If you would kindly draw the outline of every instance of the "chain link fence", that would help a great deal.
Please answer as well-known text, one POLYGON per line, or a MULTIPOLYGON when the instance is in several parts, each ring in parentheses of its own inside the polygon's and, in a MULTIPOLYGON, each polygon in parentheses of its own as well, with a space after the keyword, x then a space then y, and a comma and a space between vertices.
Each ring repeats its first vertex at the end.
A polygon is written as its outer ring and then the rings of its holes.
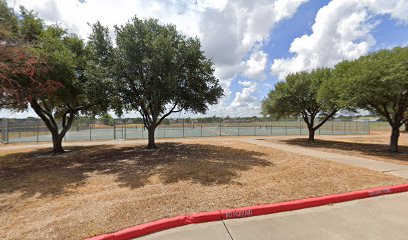
MULTIPOLYGON (((221 119, 219 118, 213 121, 205 121, 202 119, 169 119, 160 125, 156 130, 155 134, 156 138, 212 137, 219 136, 251 136, 296 135, 308 135, 308 130, 306 124, 301 120, 287 120, 273 121, 266 119, 221 119)), ((102 140, 125 139, 146 139, 148 135, 147 129, 145 129, 141 120, 129 118, 125 119, 101 119, 79 118, 74 121, 73 125, 66 135, 64 141, 85 141, 102 140)), ((32 118, 30 119, 0 119, 0 124, 1 142, 6 143, 39 142, 51 142, 51 135, 44 123, 39 119, 32 118)), ((370 134, 370 125, 368 121, 364 122, 354 121, 339 121, 333 120, 325 123, 321 128, 316 131, 317 136, 318 135, 370 134)))

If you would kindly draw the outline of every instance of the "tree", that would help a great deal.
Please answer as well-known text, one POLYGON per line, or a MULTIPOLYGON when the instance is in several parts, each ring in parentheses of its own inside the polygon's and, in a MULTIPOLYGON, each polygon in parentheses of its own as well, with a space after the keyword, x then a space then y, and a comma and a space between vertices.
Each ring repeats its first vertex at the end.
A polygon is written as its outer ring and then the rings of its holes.
POLYGON ((34 38, 31 37, 33 32, 39 32, 43 29, 41 20, 36 18, 35 14, 22 7, 21 12, 22 18, 17 18, 11 8, 8 8, 5 1, 0 0, 0 64, 0 108, 26 109, 27 105, 26 99, 49 94, 56 90, 61 85, 51 80, 44 82, 38 80, 39 76, 47 72, 48 68, 46 61, 29 49, 33 44, 34 38))
POLYGON ((286 117, 296 117, 301 116, 308 127, 309 135, 309 141, 313 142, 315 138, 315 131, 321 127, 326 122, 335 115, 339 108, 335 103, 332 96, 325 93, 329 90, 329 85, 327 85, 325 91, 320 90, 322 84, 329 80, 331 76, 331 70, 326 68, 318 69, 309 72, 301 72, 287 75, 285 82, 278 82, 275 87, 262 102, 262 113, 265 115, 272 115, 277 118, 286 117), (316 117, 321 117, 321 121, 317 124, 315 122, 316 117))
POLYGON ((197 113, 206 113, 209 104, 215 104, 223 94, 223 90, 219 84, 219 80, 213 76, 214 70, 212 61, 206 58, 201 50, 200 41, 196 38, 188 38, 178 33, 174 25, 161 25, 155 19, 141 20, 135 17, 130 22, 115 29, 116 36, 115 63, 116 86, 124 110, 137 110, 144 119, 144 124, 148 131, 148 148, 156 148, 154 134, 157 127, 170 114, 182 111, 189 111, 197 113))
POLYGON ((108 113, 103 114, 100 118, 100 120, 103 124, 107 125, 114 126, 115 122, 115 119, 108 113))
MULTIPOLYGON (((106 112, 109 106, 110 87, 108 78, 101 77, 103 70, 101 60, 104 56, 98 56, 99 53, 93 50, 98 41, 95 36, 102 33, 94 31, 91 36, 87 46, 76 36, 57 26, 41 26, 36 23, 43 23, 34 13, 22 10, 21 18, 19 18, 19 31, 24 42, 30 43, 26 50, 38 59, 40 63, 46 63, 46 71, 38 71, 38 67, 32 65, 33 71, 24 72, 20 74, 14 70, 2 72, 3 79, 9 79, 13 84, 14 90, 19 94, 4 94, 10 99, 16 100, 9 105, 10 108, 23 110, 30 106, 43 121, 51 133, 53 144, 53 154, 63 153, 62 141, 65 135, 71 127, 75 117, 81 114, 95 114, 106 112), (47 89, 50 82, 58 86, 49 91, 47 89), (27 24, 34 27, 26 27, 27 24), (42 94, 36 94, 37 90, 42 94)), ((12 57, 10 61, 13 63, 17 58, 12 57)), ((8 65, 9 63, 2 60, 2 64, 8 65)))
POLYGON ((400 134, 400 128, 408 119, 406 115, 408 104, 408 48, 395 48, 391 50, 383 50, 364 56, 352 61, 343 61, 335 66, 333 81, 339 96, 339 103, 343 105, 368 110, 384 117, 390 125, 392 129, 389 150, 392 152, 398 152, 398 142, 400 134))
POLYGON ((52 134, 53 144, 53 153, 64 153, 62 146, 62 139, 71 127, 75 117, 81 114, 94 116, 98 114, 102 114, 107 112, 110 106, 111 86, 111 79, 105 75, 106 67, 104 62, 105 56, 95 50, 99 40, 99 34, 108 34, 100 29, 94 28, 86 47, 82 40, 75 36, 58 27, 48 27, 41 37, 41 44, 38 50, 52 65, 52 70, 45 78, 54 79, 62 84, 63 88, 59 89, 47 98, 40 98, 30 101, 30 105, 45 123, 52 134), (61 123, 57 124, 57 119, 60 119, 61 123))
POLYGON ((18 27, 18 19, 15 15, 13 9, 9 8, 5 0, 0 0, 0 41, 3 42, 2 45, 17 40, 18 32, 19 32, 18 27))

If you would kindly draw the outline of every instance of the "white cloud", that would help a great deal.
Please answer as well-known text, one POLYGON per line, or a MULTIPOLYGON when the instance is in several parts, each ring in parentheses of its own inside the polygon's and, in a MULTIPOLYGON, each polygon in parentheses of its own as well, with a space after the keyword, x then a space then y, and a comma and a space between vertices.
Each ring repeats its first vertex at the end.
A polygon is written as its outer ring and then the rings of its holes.
MULTIPOLYGON (((153 17, 164 23, 174 23, 180 31, 189 36, 198 36, 202 43, 202 47, 206 55, 215 62, 215 75, 219 78, 227 96, 231 94, 230 85, 237 75, 242 74, 254 79, 264 79, 265 75, 263 70, 266 63, 267 54, 258 49, 254 51, 254 46, 267 41, 270 32, 277 23, 292 16, 300 5, 309 0, 255 0, 251 1, 243 0, 199 0, 195 1, 189 0, 178 1, 174 0, 154 0, 150 1, 136 0, 87 0, 83 5, 76 0, 19 0, 18 3, 38 12, 40 17, 44 18, 47 23, 59 22, 64 26, 77 33, 84 39, 90 34, 90 25, 98 20, 112 29, 114 25, 122 25, 135 15, 141 18, 153 17), (249 60, 245 64, 241 62, 253 51, 249 60)), ((13 4, 14 0, 8 0, 9 5, 13 4)))
POLYGON ((404 0, 389 0, 385 1, 375 0, 363 0, 364 4, 374 13, 377 14, 389 14, 394 20, 399 21, 403 24, 408 24, 408 1, 404 0))
POLYGON ((239 107, 252 107, 257 101, 256 97, 252 96, 252 94, 256 91, 257 83, 255 82, 246 81, 244 82, 238 82, 244 87, 241 92, 236 92, 235 99, 232 101, 231 106, 236 108, 239 107))
POLYGON ((244 87, 249 87, 253 85, 253 82, 249 81, 238 81, 239 84, 244 87))
POLYGON ((265 70, 267 63, 267 58, 268 54, 267 54, 261 50, 254 50, 251 55, 249 59, 245 62, 243 63, 246 65, 246 69, 244 70, 243 75, 248 78, 256 80, 265 80, 266 78, 265 70))
POLYGON ((274 59, 271 69, 272 74, 276 75, 282 80, 287 74, 295 72, 324 66, 331 67, 340 61, 346 59, 354 59, 368 53, 370 49, 374 46, 376 42, 370 31, 374 29, 378 22, 373 21, 373 16, 380 14, 390 14, 392 18, 397 19, 400 21, 408 22, 408 1, 404 0, 391 0, 387 1, 375 0, 333 0, 327 5, 321 8, 316 15, 315 22, 312 28, 312 34, 308 35, 304 35, 295 39, 292 43, 289 50, 295 56, 284 59, 274 59))

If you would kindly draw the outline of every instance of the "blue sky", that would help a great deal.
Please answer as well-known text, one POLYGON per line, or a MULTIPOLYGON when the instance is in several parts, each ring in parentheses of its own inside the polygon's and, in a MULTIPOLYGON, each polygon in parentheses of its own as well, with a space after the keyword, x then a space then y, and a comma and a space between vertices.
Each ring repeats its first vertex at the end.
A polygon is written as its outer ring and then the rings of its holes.
MULTIPOLYGON (((271 64, 271 59, 282 58, 287 58, 294 55, 288 51, 293 40, 298 37, 306 34, 308 35, 312 33, 311 28, 315 21, 316 13, 330 2, 329 0, 316 0, 314 1, 310 1, 300 6, 294 15, 290 18, 277 24, 274 29, 271 30, 270 37, 262 49, 264 52, 268 53, 268 64, 271 64)), ((393 19, 388 15, 375 15, 372 21, 378 21, 378 25, 372 30, 372 34, 376 40, 376 44, 371 48, 369 52, 375 51, 380 49, 391 48, 397 46, 404 46, 408 45, 408 28, 407 24, 393 19)), ((270 90, 270 86, 266 86, 262 85, 256 93, 257 99, 259 102, 265 97, 270 90)), ((268 75, 265 83, 272 86, 280 79, 275 75, 268 75)), ((241 90, 241 86, 237 81, 233 81, 231 87, 232 92, 236 92, 241 90)), ((239 80, 247 81, 252 79, 241 77, 239 80)), ((231 97, 229 100, 233 100, 231 97)))
MULTIPOLYGON (((321 1, 318 0, 314 1, 310 1, 300 6, 296 13, 292 17, 285 21, 278 23, 276 27, 271 31, 269 40, 263 49, 269 56, 269 64, 272 59, 277 58, 286 58, 291 56, 288 50, 293 39, 304 34, 310 34, 312 25, 314 21, 317 11, 322 7, 326 5, 329 1, 321 1)), ((266 86, 259 87, 257 94, 257 98, 260 102, 265 97, 270 90, 270 87, 266 86)), ((265 82, 273 86, 278 81, 278 77, 270 74, 265 82)), ((241 87, 238 83, 238 81, 234 81, 231 86, 232 92, 240 91, 241 87)), ((251 80, 244 77, 242 80, 251 80)))
MULTIPOLYGON (((207 115, 231 115, 244 116, 259 115, 260 102, 277 81, 284 81, 284 77, 288 73, 320 67, 332 67, 338 62, 344 59, 352 59, 379 49, 408 45, 408 1, 404 0, 257 0, 250 1, 242 0, 200 0, 196 1, 188 0, 154 0, 150 1, 136 0, 90 0, 80 3, 76 0, 19 0, 16 5, 21 4, 38 12, 40 17, 48 23, 58 22, 85 39, 90 31, 88 23, 99 21, 111 28, 116 24, 123 24, 134 15, 143 18, 151 17, 156 18, 161 22, 175 24, 179 31, 189 36, 199 36, 203 49, 208 57, 215 61, 216 74, 225 90, 226 95, 219 103, 211 108, 207 115)), ((0 116, 12 116, 16 117, 35 116, 32 112, 18 114, 0 111, 0 116)), ((6 0, 12 6, 14 1, 6 0)), ((126 116, 135 116, 135 113, 130 113, 126 116)), ((192 116, 187 113, 182 116, 192 116)))

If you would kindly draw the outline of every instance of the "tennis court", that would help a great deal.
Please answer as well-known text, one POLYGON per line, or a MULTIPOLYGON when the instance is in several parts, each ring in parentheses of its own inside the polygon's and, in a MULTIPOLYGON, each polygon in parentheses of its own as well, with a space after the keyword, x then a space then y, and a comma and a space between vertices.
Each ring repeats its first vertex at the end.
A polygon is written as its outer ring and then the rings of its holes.
MULTIPOLYGON (((212 137, 219 136, 252 136, 307 135, 308 130, 304 122, 300 121, 285 121, 280 121, 233 123, 218 122, 208 123, 187 123, 183 121, 174 124, 164 125, 160 125, 156 130, 155 134, 156 138, 212 137)), ((144 128, 142 124, 130 121, 131 119, 114 121, 114 124, 105 124, 95 121, 78 121, 70 130, 65 137, 64 141, 88 141, 101 140, 124 139, 145 139, 148 135, 147 129, 144 128)), ((51 141, 51 136, 44 124, 38 119, 33 119, 29 121, 24 119, 2 119, 1 138, 3 142, 10 143, 33 142, 47 142, 51 141)), ((316 135, 336 135, 359 134, 369 134, 370 127, 368 122, 346 121, 329 121, 316 131, 316 135)))

